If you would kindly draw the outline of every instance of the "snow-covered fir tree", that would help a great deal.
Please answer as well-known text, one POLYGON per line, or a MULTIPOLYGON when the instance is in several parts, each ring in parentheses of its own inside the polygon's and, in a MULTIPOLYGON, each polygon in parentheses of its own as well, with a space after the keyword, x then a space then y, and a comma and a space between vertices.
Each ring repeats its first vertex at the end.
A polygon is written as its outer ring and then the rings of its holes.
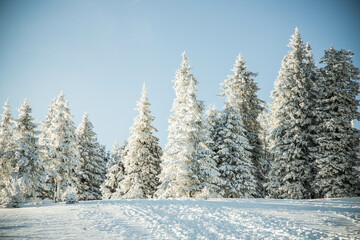
POLYGON ((228 76, 228 78, 222 83, 224 92, 219 95, 223 97, 231 95, 231 107, 240 113, 246 130, 246 135, 252 148, 251 151, 252 155, 251 155, 254 167, 253 173, 257 182, 257 188, 254 197, 260 197, 264 196, 264 190, 262 184, 264 181, 264 156, 263 147, 259 138, 259 133, 261 128, 257 118, 262 111, 264 102, 258 98, 257 93, 259 89, 253 78, 258 74, 248 71, 247 68, 246 63, 240 53, 237 58, 233 70, 232 68, 233 74, 228 76))
POLYGON ((13 139, 13 130, 14 120, 11 113, 9 101, 6 101, 3 107, 4 109, 0 125, 0 202, 3 206, 8 207, 18 207, 24 202, 23 185, 21 179, 15 179, 13 174, 16 165, 12 164, 11 160, 15 157, 16 150, 13 139))
POLYGON ((93 125, 88 118, 88 114, 86 112, 83 117, 82 121, 77 130, 78 146, 80 157, 81 166, 78 172, 78 178, 79 182, 77 188, 78 200, 101 200, 101 192, 100 187, 104 180, 106 173, 106 163, 102 152, 101 151, 101 147, 97 140, 97 136, 93 129, 93 125))
MULTIPOLYGON (((119 184, 124 178, 124 168, 123 159, 126 153, 125 150, 127 144, 127 140, 124 145, 121 147, 119 147, 116 141, 114 145, 111 154, 111 158, 109 162, 107 164, 107 171, 105 180, 101 186, 102 198, 103 199, 111 199, 112 197, 116 198, 116 191, 118 188, 119 184)), ((118 196, 119 198, 122 196, 118 196)))
POLYGON ((9 144, 12 140, 13 133, 12 130, 14 122, 13 119, 10 109, 10 105, 9 101, 6 101, 3 107, 4 109, 0 125, 0 188, 4 189, 3 185, 5 181, 8 181, 11 173, 11 165, 8 159, 9 159, 11 153, 9 148, 9 144))
POLYGON ((197 89, 198 83, 195 78, 191 78, 188 90, 188 102, 189 110, 188 133, 193 142, 191 146, 193 149, 190 156, 195 160, 196 174, 199 180, 199 190, 193 193, 193 197, 209 198, 220 197, 220 187, 222 181, 214 156, 215 155, 211 147, 213 143, 210 135, 212 128, 207 122, 203 115, 204 110, 204 106, 203 102, 197 100, 197 89))
POLYGON ((324 66, 321 71, 324 78, 318 83, 321 97, 317 105, 316 114, 317 118, 320 123, 317 129, 317 142, 319 146, 317 153, 316 163, 318 170, 315 181, 318 192, 318 197, 348 197, 355 196, 360 194, 359 172, 353 168, 359 165, 360 161, 358 153, 360 152, 359 143, 360 131, 354 127, 352 123, 354 119, 360 120, 360 113, 358 112, 359 102, 356 98, 359 92, 359 69, 353 65, 352 58, 354 53, 344 50, 337 50, 330 46, 330 50, 326 50, 321 62, 324 66))
POLYGON ((268 180, 268 176, 270 168, 271 157, 270 150, 270 145, 269 140, 271 125, 271 114, 268 110, 268 108, 264 106, 264 107, 263 111, 259 114, 258 119, 260 125, 259 138, 261 142, 263 149, 263 154, 264 158, 263 163, 264 179, 262 183, 264 187, 265 195, 267 195, 266 191, 266 187, 265 187, 268 180))
POLYGON ((159 175, 161 171, 160 165, 162 152, 158 142, 159 142, 158 138, 153 135, 153 132, 158 130, 151 125, 154 117, 150 115, 149 105, 150 106, 147 95, 147 90, 144 83, 141 97, 137 104, 136 110, 138 110, 139 114, 134 120, 134 124, 130 129, 131 135, 128 140, 126 148, 127 153, 124 159, 125 175, 124 179, 120 182, 117 195, 127 199, 140 198, 152 198, 159 184, 159 175))
POLYGON ((56 102, 53 109, 54 112, 49 131, 51 141, 48 144, 47 155, 51 160, 48 166, 50 171, 54 174, 51 175, 54 179, 54 195, 55 201, 60 200, 60 197, 67 187, 74 187, 78 182, 76 171, 80 165, 80 158, 78 149, 75 125, 72 119, 73 117, 68 106, 68 101, 65 100, 65 95, 61 92, 57 98, 56 102))
POLYGON ((8 156, 11 166, 11 177, 14 178, 14 183, 21 178, 21 181, 25 197, 28 198, 32 196, 36 198, 39 187, 44 180, 43 178, 44 174, 44 168, 41 159, 38 131, 36 129, 37 125, 34 119, 31 115, 32 110, 28 101, 25 98, 25 100, 19 109, 19 115, 15 122, 15 126, 13 132, 13 137, 9 144, 13 152, 12 154, 8 156))
POLYGON ((45 120, 41 124, 41 128, 39 137, 40 141, 41 149, 41 159, 44 165, 45 169, 44 175, 46 179, 40 187, 41 190, 40 195, 41 198, 47 198, 51 199, 54 194, 54 175, 55 173, 50 170, 52 163, 52 158, 50 154, 52 147, 52 140, 53 142, 52 135, 50 130, 55 114, 56 97, 50 101, 51 102, 48 108, 48 112, 45 117, 45 120))
POLYGON ((231 106, 231 100, 228 100, 224 110, 223 110, 213 136, 215 157, 222 181, 221 187, 221 195, 226 198, 245 198, 254 196, 256 189, 256 180, 252 173, 254 168, 251 156, 251 149, 252 149, 246 136, 246 130, 240 115, 238 111, 231 106))
POLYGON ((166 146, 167 150, 164 154, 162 160, 162 172, 160 176, 161 184, 156 194, 159 198, 180 197, 194 197, 202 192, 203 188, 207 186, 205 190, 209 194, 213 194, 216 187, 215 183, 217 178, 216 168, 211 167, 214 165, 211 158, 209 158, 210 150, 208 145, 210 140, 203 123, 202 115, 203 111, 203 102, 196 100, 196 91, 198 83, 194 76, 191 73, 191 68, 188 63, 185 53, 182 55, 183 59, 180 69, 177 70, 174 85, 176 96, 173 103, 172 110, 173 114, 169 117, 169 129, 168 142, 166 146), (204 180, 210 180, 212 175, 211 183, 204 180))
POLYGON ((295 33, 292 37, 289 46, 293 48, 283 59, 279 75, 275 83, 275 89, 270 96, 275 100, 271 105, 272 115, 272 124, 270 138, 272 159, 267 188, 269 196, 273 198, 282 198, 299 199, 310 198, 314 195, 311 186, 313 180, 314 158, 313 148, 314 150, 313 130, 315 126, 313 108, 315 100, 314 88, 315 86, 313 76, 315 75, 308 66, 309 58, 297 27, 295 33))

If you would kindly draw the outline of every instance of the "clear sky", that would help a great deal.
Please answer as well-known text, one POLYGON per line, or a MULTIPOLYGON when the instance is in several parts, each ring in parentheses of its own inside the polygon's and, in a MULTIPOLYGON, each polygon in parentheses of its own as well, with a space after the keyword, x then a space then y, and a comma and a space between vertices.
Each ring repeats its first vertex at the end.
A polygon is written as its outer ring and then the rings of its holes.
POLYGON ((354 64, 360 68, 360 1, 332 0, 273 1, 207 0, 200 1, 187 0, 175 1, 169 0, 159 1, 135 0, 131 1, 109 0, 34 0, 30 1, 0 0, 0 105, 9 98, 13 113, 17 117, 17 109, 23 101, 27 97, 33 109, 33 115, 39 122, 44 120, 50 100, 63 91, 70 103, 70 108, 76 124, 80 123, 83 113, 87 112, 101 143, 106 144, 109 151, 116 138, 120 144, 129 136, 129 129, 137 112, 133 110, 141 93, 142 84, 145 82, 148 88, 152 114, 156 119, 153 125, 160 131, 156 134, 160 139, 160 143, 163 147, 167 140, 168 119, 172 103, 175 96, 172 81, 181 63, 181 52, 186 51, 195 76, 199 82, 198 97, 208 105, 214 102, 218 108, 222 108, 223 100, 216 96, 220 91, 220 83, 230 74, 237 55, 241 53, 248 65, 248 70, 260 73, 256 80, 260 89, 259 94, 261 99, 271 103, 270 94, 284 56, 290 49, 286 46, 297 25, 305 42, 310 42, 317 63, 322 56, 325 49, 332 45, 337 49, 351 50, 355 53, 354 64))

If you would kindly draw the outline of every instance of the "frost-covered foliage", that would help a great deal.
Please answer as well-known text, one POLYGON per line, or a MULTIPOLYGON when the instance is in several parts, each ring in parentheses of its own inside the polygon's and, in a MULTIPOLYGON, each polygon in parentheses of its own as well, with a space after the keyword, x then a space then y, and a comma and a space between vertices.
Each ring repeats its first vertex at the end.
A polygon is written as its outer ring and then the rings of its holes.
POLYGON ((125 177, 119 184, 116 195, 126 199, 139 198, 152 198, 159 184, 159 175, 161 171, 160 164, 160 158, 162 154, 162 149, 160 148, 158 138, 153 135, 153 132, 158 130, 152 126, 152 122, 155 118, 149 114, 151 113, 149 109, 150 104, 148 100, 146 88, 144 84, 142 91, 142 95, 139 101, 138 101, 136 110, 138 110, 139 114, 134 120, 134 124, 130 129, 131 135, 128 140, 128 143, 125 150, 127 153, 123 160, 125 169, 125 177))
POLYGON ((182 56, 183 60, 180 68, 176 72, 174 88, 176 94, 171 111, 173 112, 169 119, 167 151, 164 154, 162 160, 162 172, 160 176, 161 184, 156 194, 159 198, 178 197, 195 197, 202 189, 206 185, 213 187, 217 177, 216 168, 213 168, 214 164, 209 156, 210 152, 208 145, 210 140, 206 128, 202 125, 203 102, 196 100, 196 90, 198 83, 194 76, 191 73, 191 68, 188 64, 187 58, 184 52, 182 56), (213 177, 212 182, 205 182, 204 179, 210 180, 210 175, 213 177), (209 169, 205 170, 208 166, 209 169))
POLYGON ((77 169, 80 165, 80 159, 77 144, 77 139, 75 131, 75 126, 68 105, 68 101, 65 100, 65 95, 61 93, 53 104, 51 117, 51 124, 49 125, 48 132, 49 135, 47 145, 45 152, 46 156, 49 160, 47 166, 55 185, 54 188, 56 195, 56 200, 59 199, 65 189, 69 186, 76 186, 78 180, 76 172, 77 169))
POLYGON ((275 89, 270 96, 275 100, 272 104, 272 120, 273 120, 270 139, 271 141, 271 153, 273 157, 267 188, 269 196, 275 198, 283 198, 300 199, 312 197, 312 193, 311 184, 313 180, 313 151, 314 143, 312 135, 314 128, 314 123, 313 108, 315 99, 314 88, 315 86, 313 77, 317 74, 310 71, 314 68, 308 68, 309 58, 298 30, 296 27, 295 33, 292 37, 289 46, 293 48, 283 59, 279 75, 275 83, 275 89))
POLYGON ((326 50, 321 62, 324 66, 321 70, 323 77, 319 84, 321 98, 317 105, 316 117, 320 123, 317 129, 317 142, 319 146, 316 157, 316 163, 318 170, 316 178, 316 189, 319 197, 350 197, 360 194, 359 172, 353 168, 359 165, 359 140, 360 134, 359 130, 353 127, 352 123, 354 119, 360 120, 360 114, 357 110, 359 106, 359 100, 355 98, 359 92, 359 69, 352 64, 353 52, 342 50, 335 50, 332 46, 330 49, 326 50))
POLYGON ((0 204, 8 208, 17 208, 21 206, 25 201, 24 194, 24 184, 22 183, 22 179, 18 179, 11 177, 2 185, 2 187, 0 190, 0 204))
POLYGON ((188 134, 190 134, 190 139, 194 142, 190 145, 193 148, 190 156, 195 160, 196 174, 199 180, 199 186, 197 191, 192 194, 196 197, 209 198, 220 197, 220 186, 222 182, 218 168, 214 157, 215 155, 211 147, 213 142, 210 136, 210 132, 212 128, 207 122, 203 115, 204 109, 204 104, 200 101, 198 101, 196 92, 198 83, 195 78, 191 78, 188 90, 189 97, 188 98, 190 110, 189 113, 189 127, 188 134))
POLYGON ((41 198, 47 198, 51 199, 54 194, 54 173, 50 169, 52 163, 52 159, 49 154, 51 150, 52 146, 51 144, 52 140, 52 136, 50 130, 51 124, 55 114, 55 110, 56 98, 53 98, 48 108, 48 112, 45 117, 45 119, 41 124, 41 130, 39 135, 41 150, 41 159, 44 165, 45 169, 45 180, 42 185, 39 186, 41 190, 40 195, 41 198))
POLYGON ((226 198, 246 198, 254 196, 256 192, 256 180, 253 174, 253 168, 254 168, 251 156, 251 147, 245 133, 246 131, 239 113, 228 104, 223 111, 213 137, 215 146, 214 147, 215 157, 216 155, 217 166, 221 175, 222 183, 220 186, 221 190, 221 195, 226 198))
POLYGON ((38 132, 36 129, 37 125, 34 119, 31 115, 32 110, 27 100, 26 99, 19 109, 19 114, 18 119, 15 120, 15 125, 12 139, 9 143, 10 147, 11 155, 8 155, 8 161, 10 161, 11 167, 11 174, 15 181, 20 178, 23 185, 24 195, 27 199, 32 195, 35 199, 38 191, 38 188, 44 180, 44 168, 41 160, 40 159, 40 148, 38 136, 38 132))
POLYGON ((111 155, 111 159, 110 160, 107 164, 107 172, 105 180, 101 186, 102 198, 103 199, 111 199, 112 197, 116 198, 115 194, 119 184, 123 179, 124 177, 124 170, 123 159, 126 154, 125 149, 127 145, 127 141, 122 147, 119 147, 117 143, 115 141, 111 155))
POLYGON ((260 114, 259 113, 258 120, 260 124, 259 138, 261 143, 263 147, 263 157, 264 155, 263 162, 263 167, 264 179, 261 183, 264 187, 265 195, 267 195, 266 188, 265 186, 268 181, 268 176, 270 168, 270 164, 272 157, 269 150, 270 146, 269 139, 270 135, 271 123, 271 114, 267 109, 265 106, 264 109, 260 114))
POLYGON ((251 156, 254 167, 253 171, 257 184, 256 191, 253 197, 260 197, 264 196, 264 190, 262 184, 264 181, 264 158, 263 147, 259 138, 260 124, 258 121, 258 117, 263 109, 263 101, 258 98, 257 93, 259 89, 253 78, 258 74, 248 71, 247 68, 246 63, 241 55, 237 57, 233 70, 232 68, 233 74, 228 76, 228 78, 222 83, 223 87, 220 96, 227 97, 230 104, 241 116, 246 131, 245 133, 250 145, 252 146, 251 152, 251 156))
POLYGON ((4 109, 0 125, 0 189, 2 189, 6 186, 2 185, 5 184, 3 183, 9 180, 12 168, 10 163, 9 158, 11 154, 9 143, 12 141, 12 129, 14 122, 10 109, 10 106, 9 101, 6 101, 3 107, 4 109))
POLYGON ((88 120, 88 114, 85 113, 83 117, 82 121, 77 130, 78 146, 80 157, 81 166, 78 172, 78 180, 79 180, 77 188, 78 200, 101 200, 101 194, 100 187, 104 180, 106 173, 106 163, 103 155, 101 151, 101 147, 98 142, 96 133, 94 132, 92 123, 88 120))
POLYGON ((62 201, 66 202, 66 204, 73 204, 77 202, 78 202, 79 198, 77 194, 77 189, 74 187, 67 187, 67 188, 63 194, 62 197, 62 201))

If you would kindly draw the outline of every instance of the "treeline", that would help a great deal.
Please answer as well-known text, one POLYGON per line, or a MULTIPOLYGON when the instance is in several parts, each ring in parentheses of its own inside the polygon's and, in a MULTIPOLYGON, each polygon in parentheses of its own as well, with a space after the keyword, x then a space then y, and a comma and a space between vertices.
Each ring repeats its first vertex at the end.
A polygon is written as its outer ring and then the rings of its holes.
POLYGON ((184 52, 181 67, 175 72, 174 89, 176 94, 169 119, 168 140, 164 154, 159 145, 159 140, 153 134, 156 130, 152 124, 154 119, 149 109, 150 105, 145 85, 137 105, 138 115, 134 120, 129 139, 120 148, 116 143, 110 155, 100 143, 86 114, 76 130, 67 102, 63 93, 51 102, 46 119, 41 124, 41 130, 37 132, 37 125, 31 115, 31 108, 26 99, 20 108, 18 119, 12 119, 9 102, 5 103, 0 129, 0 185, 1 191, 0 202, 9 207, 19 206, 28 198, 52 198, 56 201, 66 201, 133 198, 256 198, 261 197, 303 199, 331 197, 351 197, 360 195, 360 139, 360 131, 354 127, 354 120, 360 120, 359 102, 356 98, 359 92, 359 69, 352 64, 353 52, 331 48, 326 51, 320 62, 324 66, 319 68, 314 61, 309 44, 304 44, 297 29, 289 44, 292 49, 284 58, 271 95, 273 99, 268 112, 265 103, 256 96, 259 89, 255 81, 257 74, 249 71, 243 58, 239 55, 234 65, 233 72, 222 84, 222 91, 219 95, 225 99, 224 109, 218 110, 211 105, 206 112, 204 103, 197 99, 198 82, 192 73, 184 52))

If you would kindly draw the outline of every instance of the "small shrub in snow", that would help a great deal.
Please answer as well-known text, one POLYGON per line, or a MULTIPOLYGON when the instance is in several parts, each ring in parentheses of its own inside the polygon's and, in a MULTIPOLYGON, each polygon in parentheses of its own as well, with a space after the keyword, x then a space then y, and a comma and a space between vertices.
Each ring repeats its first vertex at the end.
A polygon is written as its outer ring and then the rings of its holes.
POLYGON ((64 193, 62 197, 63 201, 67 202, 65 203, 68 204, 73 204, 77 202, 78 202, 78 198, 76 189, 73 187, 68 187, 64 193))

